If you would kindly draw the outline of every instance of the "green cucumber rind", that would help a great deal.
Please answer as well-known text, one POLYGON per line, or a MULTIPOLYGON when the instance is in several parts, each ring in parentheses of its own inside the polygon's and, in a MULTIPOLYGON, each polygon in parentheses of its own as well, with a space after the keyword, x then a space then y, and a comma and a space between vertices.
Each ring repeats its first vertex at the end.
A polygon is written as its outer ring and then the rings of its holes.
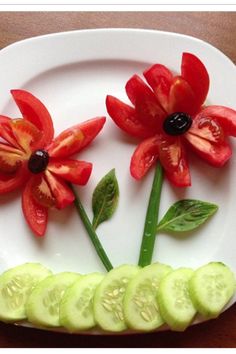
POLYGON ((8 270, 1 274, 0 279, 0 319, 4 322, 14 322, 26 319, 27 317, 25 308, 26 304, 29 294, 27 296, 24 292, 24 300, 22 306, 15 311, 11 311, 3 298, 3 286, 15 279, 13 278, 22 274, 28 274, 34 277, 34 282, 31 287, 34 288, 37 284, 39 282, 51 274, 52 274, 51 270, 50 270, 39 263, 32 263, 28 262, 23 264, 22 264, 8 270))
POLYGON ((60 327, 59 314, 58 310, 58 316, 50 316, 46 307, 42 304, 45 300, 45 296, 47 296, 47 291, 51 289, 54 290, 53 288, 60 285, 69 287, 78 280, 81 275, 77 273, 69 272, 65 272, 61 273, 55 274, 48 277, 39 283, 37 285, 33 290, 30 295, 26 304, 26 312, 29 322, 38 326, 43 327, 60 327))
POLYGON ((65 292, 62 298, 60 305, 60 324, 67 329, 72 333, 82 330, 87 330, 94 327, 96 324, 94 317, 93 310, 87 315, 87 319, 85 321, 76 307, 76 302, 81 299, 81 290, 85 291, 90 283, 94 288, 91 300, 93 304, 93 299, 95 291, 97 287, 104 278, 105 275, 101 273, 91 273, 83 276, 79 279, 69 288, 65 292))
POLYGON ((159 290, 157 294, 157 299, 159 306, 161 315, 170 328, 175 331, 184 331, 192 322, 197 312, 195 307, 192 301, 189 290, 189 281, 194 273, 193 269, 187 268, 180 268, 165 276, 161 282, 159 290), (176 302, 175 293, 173 297, 172 286, 174 285, 173 282, 179 279, 183 279, 183 281, 186 281, 188 301, 188 309, 180 309, 180 311, 173 309, 174 304, 175 300, 176 302))
MULTIPOLYGON (((134 299, 138 286, 140 286, 144 282, 149 285, 154 274, 159 278, 158 280, 161 284, 161 279, 173 270, 170 266, 159 263, 154 263, 141 269, 139 273, 131 280, 127 287, 126 292, 124 296, 124 303, 123 301, 125 320, 129 328, 133 329, 137 331, 146 331, 146 332, 154 330, 164 324, 164 320, 159 313, 155 311, 155 307, 158 308, 158 304, 156 298, 157 293, 159 289, 151 289, 151 293, 150 296, 152 296, 153 292, 155 293, 152 300, 154 301, 154 309, 152 303, 148 307, 146 316, 153 316, 157 317, 151 321, 145 321, 142 317, 141 311, 140 309, 143 303, 137 300, 139 304, 135 304, 134 299)), ((143 316, 146 314, 144 312, 143 316)))
MULTIPOLYGON (((132 265, 126 265, 126 264, 119 267, 113 269, 106 275, 104 279, 97 288, 95 292, 94 299, 94 308, 93 306, 95 320, 97 325, 101 328, 106 331, 113 332, 119 332, 123 331, 127 329, 127 325, 124 319, 119 321, 119 319, 116 324, 113 323, 109 315, 108 311, 106 311, 102 305, 102 297, 104 293, 106 287, 113 281, 118 281, 122 277, 127 279, 127 284, 122 286, 124 289, 132 278, 140 271, 140 267, 132 265), (128 280, 127 278, 128 275, 128 280)), ((124 316, 123 311, 123 302, 122 295, 120 304, 121 308, 122 316, 124 316)))
POLYGON ((199 268, 195 271, 193 276, 190 281, 189 285, 190 295, 194 305, 199 313, 208 319, 218 317, 223 310, 234 294, 236 289, 236 283, 234 274, 227 265, 221 262, 211 262, 199 268), (206 281, 201 282, 201 277, 212 272, 214 269, 215 273, 217 271, 223 274, 224 281, 226 281, 227 288, 225 296, 224 302, 222 302, 221 306, 214 306, 214 301, 206 301, 205 294, 203 294, 204 288, 205 290, 206 281))

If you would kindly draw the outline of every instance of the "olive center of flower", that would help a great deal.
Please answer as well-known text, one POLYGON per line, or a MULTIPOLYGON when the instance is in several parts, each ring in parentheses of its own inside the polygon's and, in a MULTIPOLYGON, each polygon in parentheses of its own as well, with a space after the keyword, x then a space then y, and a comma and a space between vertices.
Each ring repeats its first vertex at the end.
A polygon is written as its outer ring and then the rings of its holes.
POLYGON ((31 172, 35 174, 41 173, 41 172, 45 171, 49 161, 49 156, 47 151, 43 150, 35 150, 37 151, 33 152, 28 162, 28 167, 31 172))
POLYGON ((164 120, 163 127, 164 130, 167 134, 175 136, 183 134, 187 132, 191 126, 192 124, 192 118, 188 114, 181 112, 176 112, 172 114, 171 114, 164 120))

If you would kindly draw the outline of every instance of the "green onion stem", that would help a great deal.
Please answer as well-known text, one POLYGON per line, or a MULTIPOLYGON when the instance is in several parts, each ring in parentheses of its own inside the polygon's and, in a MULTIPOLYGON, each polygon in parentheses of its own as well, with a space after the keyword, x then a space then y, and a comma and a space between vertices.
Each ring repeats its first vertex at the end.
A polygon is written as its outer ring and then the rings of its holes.
POLYGON ((71 184, 71 188, 75 196, 75 200, 74 203, 78 212, 78 213, 91 240, 100 259, 107 271, 109 271, 114 268, 113 267, 96 233, 89 219, 76 191, 74 187, 71 184))
POLYGON ((163 171, 162 167, 160 163, 158 163, 155 172, 152 188, 149 199, 149 202, 147 210, 142 241, 140 251, 139 262, 139 266, 143 267, 147 265, 151 264, 154 247, 155 243, 157 227, 159 210, 161 193, 163 181, 163 171))

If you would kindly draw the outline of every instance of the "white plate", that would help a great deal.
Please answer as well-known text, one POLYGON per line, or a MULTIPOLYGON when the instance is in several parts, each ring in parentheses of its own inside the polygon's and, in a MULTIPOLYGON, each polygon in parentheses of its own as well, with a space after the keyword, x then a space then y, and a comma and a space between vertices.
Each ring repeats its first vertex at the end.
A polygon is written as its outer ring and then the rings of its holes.
MULTIPOLYGON (((14 44, 0 51, 0 113, 18 118, 19 113, 9 94, 10 89, 17 88, 27 89, 43 101, 49 110, 53 118, 56 134, 70 126, 95 116, 106 115, 105 98, 107 94, 112 94, 128 102, 124 89, 125 82, 135 73, 141 74, 143 70, 153 63, 163 63, 175 72, 179 72, 182 52, 190 52, 196 54, 205 64, 211 77, 211 85, 207 103, 223 105, 236 108, 235 94, 236 90, 236 72, 234 64, 223 54, 211 45, 194 38, 178 34, 146 30, 120 29, 104 29, 61 33, 28 39, 14 44)), ((222 169, 212 168, 193 155, 190 160, 192 180, 192 188, 176 189, 165 181, 163 189, 160 212, 161 217, 173 202, 181 198, 195 198, 213 202, 219 205, 219 211, 208 223, 186 238, 174 238, 165 234, 158 234, 153 260, 169 264, 174 267, 186 266, 195 268, 211 261, 223 261, 236 272, 235 248, 236 244, 235 232, 236 226, 235 208, 236 194, 235 182, 236 178, 236 150, 229 163, 222 169)), ((128 137, 115 126, 109 117, 104 129, 91 146, 79 154, 79 158, 93 162, 94 166, 93 173, 87 186, 78 190, 90 217, 92 217, 91 198, 94 188, 103 175, 115 167, 120 187, 120 198, 118 210, 111 220, 98 227, 98 235, 114 266, 127 263, 135 264, 138 259, 147 202, 153 177, 152 172, 140 182, 133 181, 129 173, 129 160, 138 142, 128 137)), ((50 213, 48 228, 45 238, 37 239, 31 233, 22 217, 20 193, 0 198, 0 271, 25 262, 40 262, 55 272, 66 271, 74 271, 85 273, 104 270, 74 209, 70 207, 63 211, 54 211, 50 213)))

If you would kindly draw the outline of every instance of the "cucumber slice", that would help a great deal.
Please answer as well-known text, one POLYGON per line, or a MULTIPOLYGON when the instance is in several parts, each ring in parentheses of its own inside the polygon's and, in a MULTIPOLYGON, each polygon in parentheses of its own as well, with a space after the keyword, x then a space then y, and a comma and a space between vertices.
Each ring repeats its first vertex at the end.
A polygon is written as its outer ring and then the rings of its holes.
POLYGON ((191 323, 196 313, 196 310, 194 306, 190 297, 189 288, 189 281, 195 272, 191 269, 187 268, 180 268, 167 275, 161 282, 157 298, 161 314, 166 323, 169 325, 172 330, 181 331, 185 330, 187 326, 191 323))
POLYGON ((214 318, 218 316, 233 295, 236 288, 236 284, 234 275, 228 267, 224 264, 220 262, 212 262, 204 266, 203 266, 196 270, 190 282, 190 294, 194 305, 201 314, 207 318, 214 318))
POLYGON ((59 305, 62 297, 66 289, 69 287, 79 279, 80 275, 76 273, 68 272, 64 272, 54 275, 50 276, 45 279, 36 286, 33 290, 28 299, 26 306, 26 313, 29 321, 34 324, 39 325, 51 327, 56 327, 60 326, 59 317, 59 305))
POLYGON ((69 330, 70 332, 74 332, 78 330, 85 330, 91 328, 95 326, 95 322, 93 312, 93 299, 95 291, 97 287, 101 282, 104 279, 104 275, 99 273, 93 273, 81 277, 79 280, 68 289, 66 291, 61 301, 60 306, 60 324, 69 330))
POLYGON ((160 314, 156 297, 161 280, 165 275, 172 271, 172 267, 158 263, 156 263, 151 265, 144 267, 130 282, 127 287, 126 292, 124 298, 124 311, 125 319, 129 327, 136 330, 150 331, 162 325, 164 322, 160 314))
POLYGON ((9 322, 21 320, 26 319, 25 305, 29 295, 36 284, 43 279, 53 273, 48 269, 38 263, 26 263, 10 269, 3 273, 0 277, 0 318, 2 321, 9 322))
POLYGON ((100 284, 95 292, 94 301, 94 312, 95 320, 99 326, 103 329, 108 331, 119 332, 127 328, 124 317, 123 308, 123 299, 125 292, 127 286, 130 280, 140 271, 139 267, 131 265, 123 265, 112 270, 106 275, 104 279, 100 284))

